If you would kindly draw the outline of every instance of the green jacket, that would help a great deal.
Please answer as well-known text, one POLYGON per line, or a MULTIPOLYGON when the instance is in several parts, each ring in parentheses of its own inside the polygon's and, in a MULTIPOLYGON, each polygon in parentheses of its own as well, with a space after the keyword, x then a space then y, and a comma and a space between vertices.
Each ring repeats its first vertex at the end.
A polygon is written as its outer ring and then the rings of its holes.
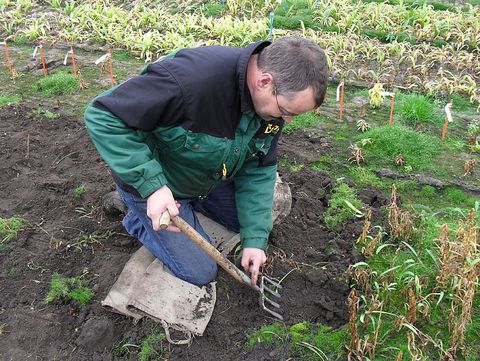
POLYGON ((219 182, 232 179, 234 183, 242 246, 265 249, 272 224, 271 216, 276 175, 276 148, 284 120, 278 119, 267 122, 256 116, 245 80, 247 63, 252 54, 268 46, 270 42, 260 42, 243 49, 216 46, 181 50, 163 60, 149 65, 142 74, 98 96, 88 107, 85 116, 87 128, 97 149, 112 171, 118 185, 145 198, 164 185, 168 185, 176 199, 192 199, 205 197, 219 182))

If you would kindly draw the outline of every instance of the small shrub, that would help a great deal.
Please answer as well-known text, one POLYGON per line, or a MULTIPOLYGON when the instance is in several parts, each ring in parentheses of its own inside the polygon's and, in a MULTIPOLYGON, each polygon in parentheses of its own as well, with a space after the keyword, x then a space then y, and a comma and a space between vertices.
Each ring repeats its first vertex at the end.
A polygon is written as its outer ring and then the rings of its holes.
POLYGON ((424 95, 412 93, 413 94, 409 94, 401 96, 400 107, 400 112, 402 120, 407 124, 411 126, 416 126, 418 122, 429 122, 433 121, 433 116, 434 104, 426 97, 424 95))
POLYGON ((50 285, 50 290, 46 296, 45 301, 46 304, 50 303, 55 300, 60 299, 64 299, 68 301, 73 299, 84 305, 88 304, 92 300, 94 295, 93 291, 88 288, 84 286, 84 280, 82 279, 82 275, 75 277, 71 277, 67 278, 55 273, 52 277, 50 285))
POLYGON ((47 76, 41 79, 37 82, 37 86, 38 90, 42 91, 45 95, 50 96, 66 94, 70 93, 75 90, 79 88, 79 82, 74 76, 74 75, 62 72, 47 76))
POLYGON ((353 217, 357 212, 349 206, 348 202, 357 209, 360 209, 362 205, 361 201, 356 198, 355 192, 356 191, 340 180, 337 186, 333 188, 331 197, 328 204, 328 208, 325 213, 324 220, 327 228, 331 229, 340 224, 349 218, 353 217))

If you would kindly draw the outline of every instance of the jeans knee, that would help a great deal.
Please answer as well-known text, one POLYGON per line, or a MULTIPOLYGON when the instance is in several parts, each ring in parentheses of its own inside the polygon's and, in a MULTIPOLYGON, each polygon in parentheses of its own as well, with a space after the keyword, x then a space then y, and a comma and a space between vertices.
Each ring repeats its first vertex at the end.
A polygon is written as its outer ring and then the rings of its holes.
POLYGON ((207 264, 203 264, 202 267, 198 267, 192 277, 189 277, 189 279, 184 279, 188 282, 198 286, 202 286, 207 284, 211 282, 215 279, 217 272, 217 266, 215 262, 209 263, 207 264))

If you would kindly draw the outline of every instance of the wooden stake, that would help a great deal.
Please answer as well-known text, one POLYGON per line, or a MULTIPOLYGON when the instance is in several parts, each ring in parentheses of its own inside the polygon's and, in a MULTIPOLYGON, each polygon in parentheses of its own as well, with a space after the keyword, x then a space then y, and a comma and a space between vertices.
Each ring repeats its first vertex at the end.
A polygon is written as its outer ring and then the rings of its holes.
POLYGON ((47 72, 45 60, 43 49, 43 46, 40 44, 39 46, 41 58, 42 63, 42 67, 44 76, 47 76, 47 72))
POLYGON ((74 53, 73 46, 71 46, 70 49, 72 60, 73 69, 74 73, 74 76, 77 77, 77 71, 75 58, 74 53))
POLYGON ((395 99, 395 93, 393 93, 391 103, 390 115, 389 120, 389 125, 391 126, 393 122, 393 115, 395 99))
POLYGON ((108 49, 108 53, 110 73, 111 85, 116 85, 116 82, 113 75, 113 65, 111 53, 110 49, 108 49))
POLYGON ((7 62, 7 66, 10 72, 12 77, 15 77, 16 75, 16 73, 12 66, 9 54, 9 50, 8 48, 7 41, 4 41, 4 46, 6 54, 7 62))

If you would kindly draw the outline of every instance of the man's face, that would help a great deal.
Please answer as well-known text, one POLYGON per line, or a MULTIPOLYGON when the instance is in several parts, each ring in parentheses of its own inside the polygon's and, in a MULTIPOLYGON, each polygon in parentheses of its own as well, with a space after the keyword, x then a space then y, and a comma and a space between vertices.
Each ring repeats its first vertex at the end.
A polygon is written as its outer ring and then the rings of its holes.
POLYGON ((271 120, 277 118, 283 118, 286 123, 290 123, 296 116, 314 109, 315 107, 314 93, 311 87, 295 93, 294 97, 290 99, 284 96, 277 94, 275 83, 272 78, 265 86, 259 87, 257 92, 251 96, 257 113, 263 120, 271 120))

